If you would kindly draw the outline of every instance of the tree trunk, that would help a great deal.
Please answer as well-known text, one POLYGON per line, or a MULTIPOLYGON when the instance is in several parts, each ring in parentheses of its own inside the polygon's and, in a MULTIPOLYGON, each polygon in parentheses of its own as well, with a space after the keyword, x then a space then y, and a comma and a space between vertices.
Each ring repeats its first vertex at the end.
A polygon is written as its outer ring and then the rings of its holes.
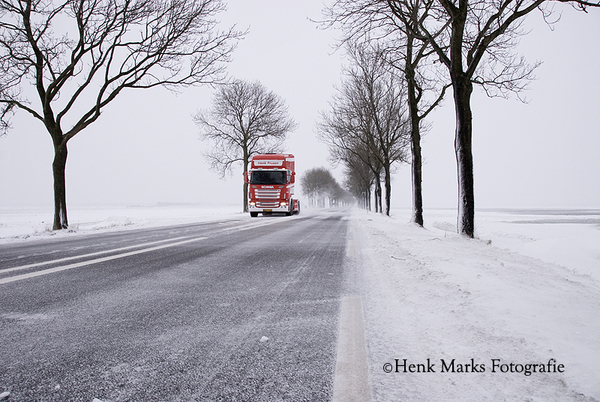
POLYGON ((380 175, 379 172, 376 176, 375 185, 375 212, 378 213, 382 213, 382 189, 381 184, 380 175))
POLYGON ((472 91, 472 83, 470 79, 463 74, 457 74, 452 77, 453 85, 456 117, 455 148, 457 163, 458 187, 458 232, 469 237, 474 237, 474 216, 475 212, 474 201, 474 182, 472 148, 472 113, 470 103, 472 91))
POLYGON ((243 159, 243 175, 244 179, 243 186, 243 212, 246 213, 248 212, 248 184, 246 180, 246 175, 248 171, 249 156, 248 153, 247 148, 244 148, 243 151, 244 154, 243 159))
POLYGON ((411 125, 411 149, 412 161, 411 165, 413 209, 412 218, 413 222, 422 227, 424 223, 423 216, 422 180, 422 152, 420 142, 420 120, 418 116, 418 102, 415 93, 416 88, 411 79, 408 79, 408 102, 411 125))
POLYGON ((412 162, 411 166, 412 170, 413 205, 413 210, 412 221, 422 227, 424 225, 423 212, 422 183, 422 155, 420 143, 420 132, 418 127, 411 130, 411 135, 412 139, 411 144, 412 162))
POLYGON ((384 170, 385 178, 384 176, 385 190, 385 194, 386 214, 388 216, 390 216, 391 200, 391 183, 390 162, 388 161, 385 162, 384 170))
POLYGON ((66 143, 62 143, 55 147, 55 157, 52 165, 54 182, 54 217, 53 230, 67 229, 68 225, 66 199, 66 182, 65 177, 67 154, 67 148, 66 143))
POLYGON ((419 103, 415 78, 415 68, 413 64, 413 57, 414 37, 409 31, 407 35, 407 40, 405 62, 404 72, 407 83, 408 103, 411 126, 411 154, 412 158, 411 165, 412 191, 413 206, 412 217, 413 222, 422 227, 424 223, 423 221, 422 188, 422 157, 420 141, 421 137, 420 134, 419 103))
POLYGON ((383 191, 380 180, 379 182, 378 180, 378 201, 379 213, 383 213, 383 191))

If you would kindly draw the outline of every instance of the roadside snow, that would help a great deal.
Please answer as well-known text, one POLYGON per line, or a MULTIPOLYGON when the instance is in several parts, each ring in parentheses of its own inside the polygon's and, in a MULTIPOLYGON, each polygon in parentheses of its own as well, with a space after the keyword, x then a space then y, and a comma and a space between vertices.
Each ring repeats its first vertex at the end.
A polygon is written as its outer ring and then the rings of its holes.
MULTIPOLYGON (((581 274, 593 276, 600 281, 600 210, 508 210, 504 211, 476 211, 476 237, 491 241, 493 245, 514 251, 547 262, 559 264, 581 274)), ((456 212, 452 210, 426 210, 426 218, 432 223, 426 227, 441 233, 456 233, 456 212)), ((396 211, 399 218, 408 221, 407 211, 396 211)))
POLYGON ((112 207, 103 206, 99 207, 70 207, 69 212, 69 229, 65 231, 51 231, 53 214, 52 209, 16 208, 0 208, 0 243, 56 237, 74 236, 84 234, 172 225, 201 222, 220 219, 241 217, 240 207, 229 206, 221 207, 205 207, 198 205, 166 205, 144 206, 112 207))
MULTIPOLYGON (((408 223, 408 216, 402 213, 392 218, 358 212, 353 215, 351 233, 358 245, 362 268, 362 293, 364 299, 366 336, 374 401, 408 400, 413 401, 479 401, 483 400, 566 401, 600 401, 600 378, 597 365, 600 360, 600 321, 598 315, 600 304, 600 282, 584 270, 568 268, 502 248, 511 244, 494 245, 496 239, 519 235, 527 242, 542 241, 562 247, 552 239, 535 239, 530 231, 542 229, 535 224, 517 225, 508 231, 498 232, 504 219, 479 226, 481 239, 470 239, 454 234, 445 212, 433 219, 433 227, 423 229, 408 223), (544 369, 558 372, 524 374, 527 364, 545 364, 544 369), (491 245, 485 235, 489 233, 494 235, 491 245), (454 359, 454 373, 450 365, 454 359), (561 363, 565 372, 559 372, 561 363)), ((598 260, 600 230, 592 225, 596 242, 588 261, 598 260)), ((581 226, 584 233, 590 228, 581 226)))

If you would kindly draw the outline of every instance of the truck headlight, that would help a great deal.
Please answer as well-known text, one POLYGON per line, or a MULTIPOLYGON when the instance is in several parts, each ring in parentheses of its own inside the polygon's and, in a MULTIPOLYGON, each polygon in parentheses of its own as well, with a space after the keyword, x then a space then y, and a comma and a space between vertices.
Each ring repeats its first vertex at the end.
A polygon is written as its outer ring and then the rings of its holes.
POLYGON ((249 205, 253 207, 256 205, 256 202, 252 201, 248 203, 250 204, 249 205))

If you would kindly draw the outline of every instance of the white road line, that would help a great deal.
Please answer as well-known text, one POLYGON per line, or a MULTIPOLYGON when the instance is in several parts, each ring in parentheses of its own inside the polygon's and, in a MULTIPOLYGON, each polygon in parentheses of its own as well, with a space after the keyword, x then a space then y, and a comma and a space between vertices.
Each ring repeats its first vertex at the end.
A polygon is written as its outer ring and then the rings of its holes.
POLYGON ((341 301, 339 331, 336 365, 334 380, 333 402, 368 402, 372 400, 368 371, 368 359, 364 334, 364 328, 361 297, 343 297, 341 301))
MULTIPOLYGON (((43 270, 21 275, 0 279, 0 284, 12 282, 27 278, 39 276, 54 272, 58 272, 64 270, 115 259, 173 246, 199 240, 206 239, 206 237, 201 237, 169 244, 112 256, 109 256, 96 259, 54 268, 43 270)), ((169 239, 145 243, 97 252, 52 260, 36 263, 0 270, 0 275, 5 273, 58 263, 105 254, 122 251, 134 248, 138 248, 168 242, 184 239, 188 239, 190 237, 178 237, 169 239)), ((279 220, 269 220, 265 222, 253 222, 245 225, 220 229, 218 232, 235 231, 243 231, 269 225, 280 222, 279 220)))
POLYGON ((134 248, 138 248, 152 245, 189 238, 189 237, 180 237, 157 241, 145 243, 113 249, 106 250, 87 254, 68 257, 52 260, 45 261, 11 268, 0 270, 0 274, 5 273, 46 265, 78 259, 85 258, 108 253, 117 252, 134 248))
POLYGON ((71 264, 47 269, 29 273, 0 279, 0 285, 3 284, 53 273, 98 263, 117 259, 148 252, 171 247, 202 240, 207 239, 207 237, 198 237, 171 243, 134 251, 95 259, 71 264))
POLYGON ((357 257, 358 255, 354 238, 352 237, 348 239, 346 247, 346 255, 349 257, 357 257))
MULTIPOLYGON (((189 236, 182 236, 184 237, 179 237, 139 244, 113 249, 101 251, 80 255, 51 260, 19 266, 0 270, 0 274, 37 267, 40 266, 58 263, 105 254, 122 251, 135 248, 139 248, 167 242, 169 242, 189 238, 189 236)), ((273 220, 266 222, 256 222, 247 225, 220 229, 219 232, 230 231, 232 230, 237 231, 241 231, 277 223, 277 221, 273 220)))
POLYGON ((282 222, 283 220, 272 219, 265 222, 254 222, 241 226, 226 228, 221 229, 220 232, 231 231, 243 231, 247 230, 261 227, 266 226, 273 224, 282 222))

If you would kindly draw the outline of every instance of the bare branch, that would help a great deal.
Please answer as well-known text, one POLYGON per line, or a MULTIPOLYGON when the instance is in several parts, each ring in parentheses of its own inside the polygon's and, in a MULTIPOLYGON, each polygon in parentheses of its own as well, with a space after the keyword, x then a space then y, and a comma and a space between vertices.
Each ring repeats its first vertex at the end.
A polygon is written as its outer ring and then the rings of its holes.
POLYGON ((225 81, 224 67, 237 41, 244 35, 233 28, 218 32, 215 16, 225 8, 222 0, 62 0, 0 0, 0 129, 5 133, 10 127, 10 118, 15 110, 23 110, 42 122, 53 140, 55 155, 53 166, 55 201, 54 229, 67 228, 66 208, 65 171, 68 141, 98 119, 103 109, 125 89, 164 86, 172 90, 192 85, 225 81), (27 95, 38 98, 35 103, 27 95), (35 96, 30 89, 35 88, 35 96))
POLYGON ((288 109, 284 102, 279 96, 268 90, 259 82, 252 83, 238 80, 218 88, 214 98, 211 110, 197 113, 194 120, 201 129, 203 138, 210 141, 215 147, 206 156, 211 164, 211 167, 223 177, 236 162, 243 162, 245 168, 250 157, 256 154, 263 153, 280 152, 287 134, 295 129, 296 124, 288 115, 288 109))
POLYGON ((40 103, 39 115, 44 116, 45 125, 57 125, 55 132, 64 132, 67 140, 95 121, 103 110, 124 88, 150 88, 161 85, 173 89, 186 86, 218 82, 224 78, 224 65, 228 60, 237 39, 244 35, 233 28, 217 33, 214 16, 225 8, 220 0, 69 0, 62 3, 4 0, 0 4, 3 15, 0 24, 0 71, 6 73, 0 80, 0 102, 20 100, 18 106, 27 103, 16 98, 17 91, 10 94, 10 90, 18 88, 29 79, 35 82, 40 103), (72 125, 65 130, 61 127, 66 117, 71 114, 76 104, 79 111, 94 92, 98 96, 82 115, 68 119, 72 125), (65 32, 61 35, 53 33, 57 29, 65 32), (55 115, 53 109, 60 110, 55 115))

